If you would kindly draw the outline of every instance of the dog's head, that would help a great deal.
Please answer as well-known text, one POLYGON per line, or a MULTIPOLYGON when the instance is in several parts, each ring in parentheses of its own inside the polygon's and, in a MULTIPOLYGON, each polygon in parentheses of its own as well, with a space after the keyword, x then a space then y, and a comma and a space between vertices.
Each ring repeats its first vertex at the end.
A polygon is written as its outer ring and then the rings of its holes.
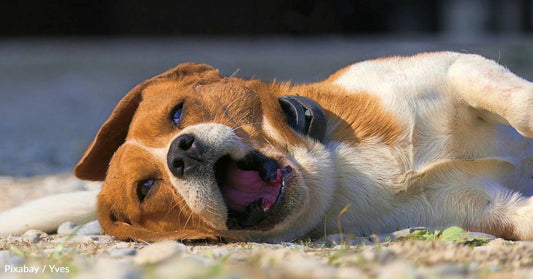
POLYGON ((83 179, 105 181, 98 197, 98 217, 105 232, 118 238, 150 241, 167 238, 188 239, 225 237, 231 239, 249 239, 269 241, 293 239, 309 231, 320 219, 331 196, 327 187, 333 188, 331 157, 319 139, 323 134, 324 118, 316 104, 309 104, 307 99, 298 97, 279 97, 290 93, 290 86, 232 77, 221 77, 218 71, 206 65, 186 63, 139 84, 122 99, 100 130, 75 169, 76 176, 83 179))

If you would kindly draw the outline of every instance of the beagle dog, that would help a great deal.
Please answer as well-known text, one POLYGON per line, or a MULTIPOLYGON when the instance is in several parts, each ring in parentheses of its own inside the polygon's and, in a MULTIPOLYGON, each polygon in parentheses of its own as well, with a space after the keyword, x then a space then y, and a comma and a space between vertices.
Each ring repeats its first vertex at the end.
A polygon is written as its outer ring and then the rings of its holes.
POLYGON ((509 239, 533 240, 533 157, 533 84, 517 76, 495 62, 476 55, 447 52, 434 52, 405 57, 390 57, 361 62, 343 68, 323 81, 309 84, 279 83, 220 76, 217 70, 207 65, 186 63, 139 84, 123 98, 103 125, 73 172, 81 179, 104 181, 97 199, 97 216, 105 233, 124 239, 140 241, 217 238, 272 242, 289 241, 311 235, 346 233, 360 235, 389 232, 411 226, 439 228, 455 225, 509 239))

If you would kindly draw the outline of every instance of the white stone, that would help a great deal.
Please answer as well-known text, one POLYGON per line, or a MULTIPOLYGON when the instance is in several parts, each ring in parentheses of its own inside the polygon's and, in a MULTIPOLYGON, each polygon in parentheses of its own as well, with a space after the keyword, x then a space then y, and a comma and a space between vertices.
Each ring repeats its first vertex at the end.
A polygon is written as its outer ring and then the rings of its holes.
POLYGON ((397 239, 401 237, 404 237, 416 231, 425 230, 427 230, 427 228, 423 227, 411 227, 413 228, 408 228, 396 231, 391 234, 394 236, 391 240, 393 240, 397 239))
POLYGON ((420 268, 418 272, 422 278, 464 278, 468 273, 468 265, 461 265, 453 263, 445 263, 439 265, 428 267, 420 268))
POLYGON ((86 244, 94 242, 92 241, 94 240, 90 237, 85 235, 76 235, 69 239, 67 238, 64 239, 69 243, 82 244, 86 244))
POLYGON ((96 220, 89 222, 81 226, 76 232, 77 235, 100 235, 102 231, 101 227, 98 221, 96 220))
POLYGON ((472 237, 479 238, 487 238, 491 240, 497 239, 497 237, 493 235, 485 233, 477 232, 468 232, 468 235, 472 237))
POLYGON ((416 271, 415 267, 408 263, 403 261, 396 261, 388 265, 380 266, 379 273, 377 277, 379 279, 402 278, 416 278, 416 271))
MULTIPOLYGON (((154 278, 209 278, 208 275, 209 270, 206 266, 209 259, 199 256, 193 255, 185 255, 182 257, 175 257, 170 260, 161 263, 158 267, 154 272, 154 278)), ((223 276, 213 277, 211 274, 211 278, 232 278, 234 277, 223 276)))
POLYGON ((32 244, 39 242, 41 239, 47 236, 48 236, 45 232, 38 230, 37 230, 32 229, 25 232, 22 237, 24 241, 29 243, 32 244))
POLYGON ((57 230, 57 233, 60 235, 67 235, 72 233, 74 229, 77 225, 73 222, 69 221, 65 222, 62 222, 64 223, 60 224, 57 230))
POLYGON ((118 260, 105 257, 98 258, 94 267, 92 271, 95 276, 91 278, 107 278, 128 279, 141 278, 139 270, 134 266, 130 264, 125 264, 118 260))
POLYGON ((137 252, 135 249, 131 248, 128 248, 124 249, 120 249, 114 250, 110 252, 110 256, 116 258, 128 256, 133 256, 137 254, 137 252))
POLYGON ((155 264, 169 259, 176 256, 180 255, 186 251, 186 247, 184 244, 173 241, 164 241, 149 245, 138 251, 138 252, 134 259, 134 263, 137 265, 155 264))

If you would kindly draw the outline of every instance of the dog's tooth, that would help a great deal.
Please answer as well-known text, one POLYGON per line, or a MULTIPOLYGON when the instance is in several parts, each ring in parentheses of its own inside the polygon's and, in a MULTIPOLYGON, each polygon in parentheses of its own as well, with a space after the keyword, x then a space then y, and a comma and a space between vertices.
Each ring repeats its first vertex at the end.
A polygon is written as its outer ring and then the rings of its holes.
POLYGON ((265 213, 268 212, 272 205, 268 200, 263 200, 262 205, 263 210, 265 213))

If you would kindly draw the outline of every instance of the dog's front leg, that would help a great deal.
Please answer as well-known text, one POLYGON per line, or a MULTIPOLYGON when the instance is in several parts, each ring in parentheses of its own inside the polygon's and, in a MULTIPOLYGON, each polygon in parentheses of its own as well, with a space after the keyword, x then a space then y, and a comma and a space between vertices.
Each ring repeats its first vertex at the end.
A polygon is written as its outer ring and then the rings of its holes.
POLYGON ((486 59, 478 55, 468 55, 464 54, 459 56, 455 62, 450 66, 447 77, 452 90, 460 100, 481 111, 485 115, 484 120, 498 124, 505 124, 513 126, 519 133, 527 137, 533 137, 533 83, 530 82, 517 76, 504 67, 491 60, 486 59))

